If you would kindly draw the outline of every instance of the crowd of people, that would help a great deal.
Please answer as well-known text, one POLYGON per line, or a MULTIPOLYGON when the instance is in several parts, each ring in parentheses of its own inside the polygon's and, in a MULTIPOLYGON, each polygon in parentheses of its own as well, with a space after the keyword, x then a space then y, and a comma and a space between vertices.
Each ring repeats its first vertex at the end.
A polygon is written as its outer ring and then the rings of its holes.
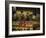
POLYGON ((15 13, 14 18, 16 21, 23 21, 21 20, 25 21, 29 21, 32 20, 32 14, 29 14, 27 11, 26 15, 22 13, 24 12, 22 11, 21 10, 21 14, 19 14, 15 13))

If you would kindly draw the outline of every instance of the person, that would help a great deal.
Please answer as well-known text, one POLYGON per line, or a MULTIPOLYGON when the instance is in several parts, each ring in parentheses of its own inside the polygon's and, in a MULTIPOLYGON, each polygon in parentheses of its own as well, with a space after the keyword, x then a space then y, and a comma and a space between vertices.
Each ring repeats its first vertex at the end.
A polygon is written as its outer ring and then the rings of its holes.
POLYGON ((24 21, 25 20, 24 15, 22 10, 21 12, 21 21, 24 21))
POLYGON ((26 20, 29 21, 29 13, 27 11, 27 15, 25 16, 27 16, 26 20))

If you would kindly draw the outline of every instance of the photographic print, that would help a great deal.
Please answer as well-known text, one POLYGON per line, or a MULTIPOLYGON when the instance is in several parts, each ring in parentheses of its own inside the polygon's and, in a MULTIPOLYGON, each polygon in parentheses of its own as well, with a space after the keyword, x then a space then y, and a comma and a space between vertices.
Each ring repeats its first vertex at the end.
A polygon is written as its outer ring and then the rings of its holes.
POLYGON ((12 7, 12 31, 17 31, 30 30, 40 30, 40 8, 35 8, 23 7, 12 7))
POLYGON ((6 31, 8 31, 6 35, 7 36, 14 36, 12 37, 16 36, 14 37, 19 36, 29 36, 40 35, 44 35, 44 12, 45 14, 44 9, 45 11, 44 7, 44 3, 40 3, 32 2, 19 2, 15 1, 17 2, 11 2, 7 5, 10 5, 8 6, 9 10, 8 8, 8 13, 6 14, 10 14, 8 16, 7 22, 8 26, 7 24, 6 28, 7 26, 6 31))

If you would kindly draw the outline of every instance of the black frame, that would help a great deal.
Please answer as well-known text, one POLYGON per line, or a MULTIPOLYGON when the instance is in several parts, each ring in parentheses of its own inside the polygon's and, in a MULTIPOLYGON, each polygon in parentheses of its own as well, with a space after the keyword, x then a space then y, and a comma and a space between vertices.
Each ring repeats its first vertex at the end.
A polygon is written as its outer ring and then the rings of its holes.
POLYGON ((45 3, 39 2, 28 2, 20 1, 22 2, 18 1, 5 1, 5 37, 18 37, 27 36, 36 36, 41 35, 45 35, 45 3), (33 4, 39 5, 43 5, 43 33, 32 34, 28 34, 20 35, 11 35, 9 36, 8 33, 9 33, 8 30, 8 24, 9 14, 9 10, 8 12, 9 8, 9 4, 11 3, 22 3, 33 4))

